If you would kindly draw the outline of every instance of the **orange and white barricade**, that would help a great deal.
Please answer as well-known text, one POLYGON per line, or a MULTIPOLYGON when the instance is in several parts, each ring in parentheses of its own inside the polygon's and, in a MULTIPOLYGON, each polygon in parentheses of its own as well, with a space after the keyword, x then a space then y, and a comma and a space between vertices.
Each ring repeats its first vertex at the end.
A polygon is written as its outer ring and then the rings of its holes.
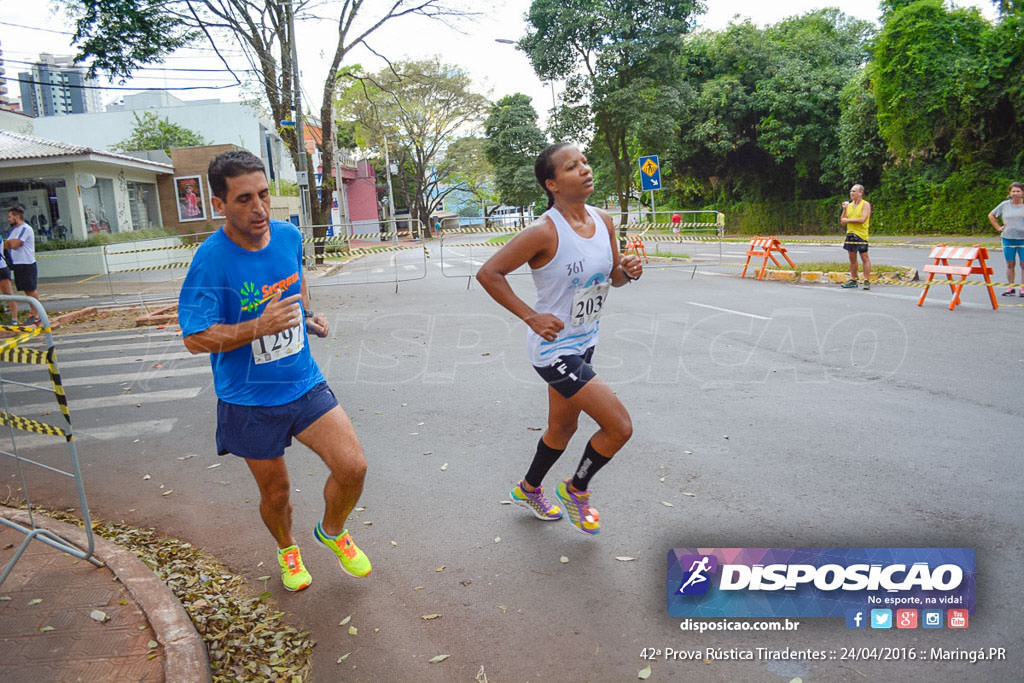
POLYGON ((918 301, 918 307, 923 305, 935 274, 945 274, 947 278, 946 284, 950 286, 952 297, 948 308, 953 311, 960 303, 960 294, 968 276, 972 274, 981 274, 985 280, 992 308, 997 311, 998 305, 991 279, 992 269, 987 263, 987 249, 976 245, 969 247, 952 247, 940 244, 932 249, 928 257, 935 260, 922 268, 929 275, 924 285, 924 289, 918 301), (963 261, 963 265, 950 265, 949 260, 963 261), (953 275, 961 275, 960 279, 954 282, 953 275))
POLYGON ((645 246, 642 240, 638 237, 635 236, 628 238, 623 255, 633 253, 645 263, 649 262, 646 252, 645 246))
POLYGON ((777 253, 784 257, 791 267, 795 268, 795 264, 788 255, 786 249, 777 238, 773 237, 761 238, 763 237, 756 237, 751 240, 746 253, 747 258, 742 272, 740 277, 745 277, 751 257, 763 257, 763 261, 757 275, 758 280, 762 280, 766 271, 769 259, 777 266, 781 266, 781 264, 776 258, 774 254, 777 253))

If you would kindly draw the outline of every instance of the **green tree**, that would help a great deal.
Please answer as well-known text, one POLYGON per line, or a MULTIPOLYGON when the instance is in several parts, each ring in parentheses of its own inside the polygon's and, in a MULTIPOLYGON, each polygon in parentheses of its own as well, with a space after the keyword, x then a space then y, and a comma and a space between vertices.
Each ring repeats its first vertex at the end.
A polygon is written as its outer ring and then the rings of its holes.
MULTIPOLYGON (((139 66, 161 61, 177 48, 204 38, 218 55, 226 47, 241 49, 257 77, 275 121, 293 119, 297 96, 292 55, 298 39, 290 31, 289 15, 292 11, 296 22, 322 20, 324 11, 335 11, 333 22, 337 29, 336 43, 322 46, 326 71, 317 94, 321 126, 332 126, 342 64, 352 47, 366 43, 379 28, 393 21, 412 16, 449 20, 465 13, 448 7, 445 0, 390 0, 382 4, 356 0, 330 4, 311 0, 54 0, 69 11, 75 23, 74 45, 78 50, 75 61, 89 61, 90 72, 104 71, 126 80, 139 66)), ((324 225, 329 217, 336 179, 325 173, 319 202, 314 201, 316 194, 309 189, 314 224, 324 225)), ((333 135, 323 135, 317 144, 324 169, 333 167, 333 135)), ((292 155, 294 164, 299 167, 299 148, 294 127, 278 129, 292 155)))
POLYGON ((353 72, 347 75, 356 81, 342 93, 337 107, 341 118, 356 123, 361 142, 382 149, 386 139, 392 161, 400 167, 399 182, 404 188, 411 215, 427 224, 431 215, 455 187, 450 183, 453 166, 445 161, 445 151, 461 134, 479 125, 489 106, 486 98, 471 91, 471 78, 457 67, 441 63, 437 57, 428 60, 399 62, 367 78, 353 72))
POLYGON ((507 205, 519 207, 522 212, 531 204, 544 201, 544 194, 537 183, 534 174, 534 164, 536 157, 547 145, 547 140, 537 125, 537 115, 529 97, 519 92, 504 97, 492 106, 484 127, 486 137, 485 152, 494 169, 496 187, 500 202, 507 205))
POLYGON ((140 117, 138 113, 133 112, 134 125, 130 135, 112 146, 114 150, 123 151, 162 150, 169 154, 172 148, 201 146, 209 144, 199 133, 174 123, 170 122, 168 118, 161 118, 153 112, 144 112, 140 117))
POLYGON ((874 98, 866 71, 861 70, 842 91, 840 97, 840 113, 838 129, 841 185, 861 184, 871 188, 877 188, 880 181, 882 168, 888 157, 886 146, 878 131, 877 112, 874 98))
POLYGON ((684 184, 683 200, 713 201, 735 195, 753 195, 759 198, 770 181, 767 170, 775 170, 772 157, 758 145, 759 126, 764 114, 756 97, 759 80, 771 71, 771 46, 762 30, 747 22, 731 24, 722 32, 702 32, 687 38, 679 61, 678 76, 692 87, 692 95, 684 105, 679 119, 681 131, 677 155, 666 160, 674 170, 672 177, 693 177, 694 183, 684 184))
POLYGON ((675 113, 671 108, 678 100, 678 81, 674 76, 674 57, 681 47, 682 36, 693 29, 695 13, 703 7, 696 0, 533 0, 528 15, 532 28, 519 45, 528 55, 538 76, 545 80, 559 79, 565 81, 562 106, 570 108, 579 131, 586 132, 584 120, 614 162, 617 196, 624 226, 634 174, 633 161, 640 146, 655 152, 666 131, 674 128, 675 113))
POLYGON ((867 58, 866 43, 871 34, 871 23, 847 17, 835 9, 824 9, 780 22, 766 31, 766 37, 772 47, 772 66, 757 85, 757 100, 763 112, 759 128, 759 144, 792 179, 793 198, 814 198, 830 194, 830 188, 841 181, 839 142, 836 123, 839 119, 840 94, 867 58))
POLYGON ((476 210, 488 204, 498 203, 498 195, 495 189, 495 170, 485 153, 486 139, 481 137, 469 136, 455 140, 446 150, 444 162, 449 171, 449 177, 452 188, 450 196, 457 205, 457 213, 468 215, 476 215, 476 210))
POLYGON ((989 77, 987 56, 983 50, 990 27, 976 9, 946 9, 940 0, 921 0, 894 10, 882 28, 873 51, 870 74, 877 105, 879 129, 890 150, 898 162, 951 155, 963 159, 969 156, 976 140, 984 135, 985 110, 988 98, 985 91, 993 87, 989 77))

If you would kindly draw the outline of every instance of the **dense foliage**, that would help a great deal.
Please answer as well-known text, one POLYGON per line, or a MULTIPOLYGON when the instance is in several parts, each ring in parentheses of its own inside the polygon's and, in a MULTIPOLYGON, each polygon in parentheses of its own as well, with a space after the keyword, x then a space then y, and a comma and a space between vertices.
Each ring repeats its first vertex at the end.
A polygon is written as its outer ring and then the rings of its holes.
POLYGON ((568 93, 551 126, 557 132, 575 132, 586 146, 603 186, 602 200, 621 203, 623 192, 638 196, 639 179, 634 160, 643 153, 661 156, 664 189, 657 199, 659 207, 724 209, 731 232, 838 232, 838 206, 852 183, 863 183, 875 208, 871 229, 885 233, 991 231, 984 216, 1004 196, 1009 180, 1021 179, 1024 169, 1024 10, 1015 2, 1001 2, 997 20, 989 21, 977 10, 951 7, 938 0, 884 0, 878 25, 849 17, 837 9, 818 10, 762 28, 747 21, 735 22, 722 31, 686 32, 693 3, 664 1, 663 18, 650 29, 672 25, 674 30, 643 41, 624 40, 624 29, 638 25, 632 3, 534 1, 530 15, 534 28, 522 42, 540 78, 565 77, 568 93), (627 187, 611 185, 601 174, 626 179, 627 187), (629 60, 607 57, 614 47, 629 60), (591 24, 575 15, 591 11, 591 24), (610 15, 604 4, 614 4, 619 13, 610 15), (550 26, 556 19, 564 24, 556 31, 550 26), (662 68, 667 54, 672 67, 662 68))
POLYGON ((450 145, 465 131, 477 127, 486 114, 489 105, 485 97, 472 91, 470 77, 462 70, 434 59, 396 62, 375 74, 365 75, 354 70, 346 73, 352 84, 342 91, 336 106, 340 116, 353 123, 356 138, 363 147, 382 149, 387 143, 389 160, 399 168, 394 182, 395 202, 398 207, 408 208, 412 216, 429 225, 431 215, 442 207, 445 197, 460 188, 454 176, 458 170, 456 164, 460 157, 458 147, 446 154, 450 145))
POLYGON ((152 112, 144 112, 140 118, 138 112, 133 112, 133 127, 129 136, 111 147, 115 150, 127 152, 133 151, 156 150, 162 150, 169 154, 172 148, 177 148, 199 146, 209 144, 199 133, 187 128, 171 122, 166 118, 162 118, 152 112))
POLYGON ((534 173, 534 160, 547 145, 547 140, 537 125, 537 115, 529 97, 519 92, 503 98, 493 105, 484 126, 486 139, 484 151, 494 170, 495 187, 502 204, 519 207, 522 211, 531 204, 538 204, 538 210, 542 210, 546 203, 544 195, 536 181, 534 173))

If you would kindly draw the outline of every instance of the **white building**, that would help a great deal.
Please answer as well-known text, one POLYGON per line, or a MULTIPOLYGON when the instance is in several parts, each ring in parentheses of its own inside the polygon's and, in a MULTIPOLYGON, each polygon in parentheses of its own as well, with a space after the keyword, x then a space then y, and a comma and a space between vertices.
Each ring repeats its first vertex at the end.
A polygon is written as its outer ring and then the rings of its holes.
POLYGON ((174 171, 172 165, 0 130, 0 210, 3 216, 11 205, 19 204, 26 209, 25 220, 34 227, 39 242, 51 239, 85 239, 91 234, 102 232, 116 233, 163 225, 157 189, 157 177, 164 174, 171 176, 174 171))
POLYGON ((135 123, 135 115, 149 112, 198 133, 211 145, 232 144, 246 149, 262 158, 272 178, 296 181, 295 170, 290 157, 277 131, 277 126, 264 115, 256 105, 239 102, 221 102, 217 100, 183 101, 165 91, 154 91, 125 96, 122 103, 108 107, 107 111, 34 119, 34 136, 97 149, 110 149, 117 143, 129 137, 135 123))

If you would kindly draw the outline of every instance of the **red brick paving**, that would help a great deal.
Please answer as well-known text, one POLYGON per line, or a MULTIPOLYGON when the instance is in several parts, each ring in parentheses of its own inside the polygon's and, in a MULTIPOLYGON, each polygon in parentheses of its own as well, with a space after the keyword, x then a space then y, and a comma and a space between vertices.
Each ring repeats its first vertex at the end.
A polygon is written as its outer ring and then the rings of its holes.
MULTIPOLYGON (((149 648, 157 638, 145 615, 129 593, 107 567, 98 568, 86 561, 71 556, 34 539, 16 564, 6 581, 0 585, 0 679, 6 683, 37 683, 41 681, 140 681, 155 682, 164 680, 162 647, 149 648), (96 608, 106 613, 108 620, 101 624, 89 616, 96 608), (28 604, 37 598, 43 601, 33 605, 28 604), (48 625, 54 630, 41 631, 48 625)), ((19 531, 0 524, 0 567, 6 566, 25 537, 19 531)))

